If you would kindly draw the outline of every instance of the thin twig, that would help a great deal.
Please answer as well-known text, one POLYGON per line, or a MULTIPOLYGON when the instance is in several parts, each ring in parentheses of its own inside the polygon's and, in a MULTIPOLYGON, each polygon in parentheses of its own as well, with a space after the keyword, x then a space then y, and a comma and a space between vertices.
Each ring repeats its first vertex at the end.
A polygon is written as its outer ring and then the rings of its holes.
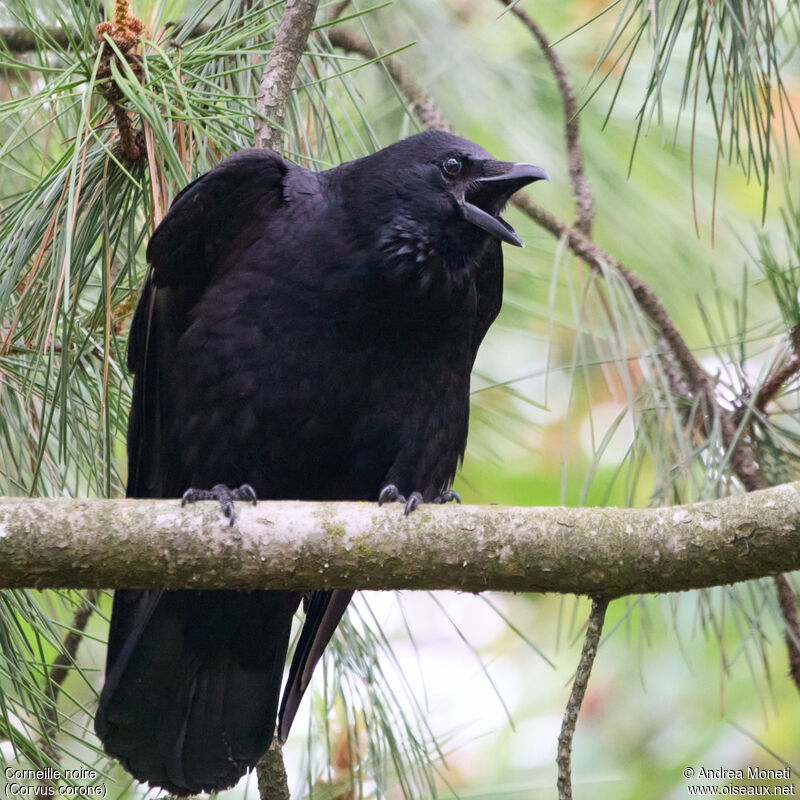
POLYGON ((557 783, 559 800, 572 800, 571 773, 571 755, 573 739, 578 716, 585 693, 601 637, 608 600, 593 598, 581 655, 574 679, 570 696, 565 711, 559 736, 556 761, 558 769, 557 783))
MULTIPOLYGON (((50 668, 45 686, 45 696, 47 700, 44 711, 46 722, 37 746, 51 763, 58 763, 61 757, 55 743, 55 739, 58 728, 57 719, 57 701, 63 684, 69 673, 70 668, 75 664, 76 654, 95 604, 95 591, 89 590, 74 613, 70 629, 64 638, 61 651, 50 668)), ((52 797, 52 787, 49 782, 43 781, 37 786, 36 800, 52 797)))
POLYGON ((800 689, 800 619, 798 615, 796 598, 790 582, 787 575, 782 573, 774 577, 780 609, 787 628, 785 636, 789 659, 789 669, 790 675, 796 686, 800 689))
POLYGON ((254 146, 280 151, 283 145, 286 105, 298 67, 314 22, 319 0, 288 0, 280 24, 275 40, 262 76, 257 95, 254 128, 254 146))
POLYGON ((571 251, 593 269, 602 272, 604 268, 610 268, 618 272, 628 285, 637 303, 658 330, 679 365, 691 393, 704 394, 712 388, 711 379, 696 359, 656 294, 641 278, 576 228, 559 219, 540 206, 527 195, 519 193, 512 198, 511 203, 559 239, 564 239, 571 251))
POLYGON ((759 389, 755 399, 754 406, 759 412, 763 413, 767 406, 788 382, 791 379, 800 371, 800 355, 794 354, 788 362, 778 369, 769 377, 765 381, 759 389))
POLYGON ((563 63, 539 25, 515 0, 500 0, 526 27, 536 39, 555 78, 561 95, 565 119, 565 135, 567 151, 567 161, 577 212, 576 228, 585 235, 590 235, 592 218, 594 214, 592 195, 585 175, 583 156, 579 141, 578 111, 573 84, 563 63))
MULTIPOLYGON (((800 620, 798 616, 795 596, 787 575, 783 573, 774 576, 779 605, 786 629, 785 640, 788 653, 789 673, 799 692, 800 690, 800 620)), ((786 364, 779 368, 762 384, 755 398, 754 407, 764 415, 767 406, 777 394, 800 370, 800 356, 795 354, 786 364)), ((759 480, 755 482, 755 488, 762 488, 766 483, 759 472, 759 480)), ((748 429, 752 421, 752 415, 747 423, 748 429)))

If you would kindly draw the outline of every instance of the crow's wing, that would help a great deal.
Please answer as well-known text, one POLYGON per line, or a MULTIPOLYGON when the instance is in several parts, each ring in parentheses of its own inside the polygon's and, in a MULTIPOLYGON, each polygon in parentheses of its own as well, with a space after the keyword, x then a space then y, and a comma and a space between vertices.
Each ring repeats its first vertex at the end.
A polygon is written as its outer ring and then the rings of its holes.
POLYGON ((188 487, 180 485, 181 476, 179 447, 172 437, 170 383, 177 343, 189 324, 189 313, 211 284, 235 265, 239 256, 261 235, 284 200, 283 179, 291 166, 272 151, 251 149, 238 152, 182 190, 150 240, 146 253, 151 269, 131 326, 127 366, 135 376, 128 435, 128 497, 177 497, 188 487))

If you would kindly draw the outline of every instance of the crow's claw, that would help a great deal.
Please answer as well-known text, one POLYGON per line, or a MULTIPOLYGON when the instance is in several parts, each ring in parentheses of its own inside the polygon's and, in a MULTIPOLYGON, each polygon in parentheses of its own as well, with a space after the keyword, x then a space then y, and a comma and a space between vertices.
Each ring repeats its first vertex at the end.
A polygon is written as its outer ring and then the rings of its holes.
POLYGON ((406 516, 416 509, 420 504, 424 503, 423 497, 420 492, 415 491, 410 494, 408 500, 406 504, 404 513, 406 516))
POLYGON ((391 502, 399 502, 406 503, 406 498, 399 491, 396 485, 392 484, 388 484, 380 492, 378 500, 379 505, 391 502))
POLYGON ((239 488, 232 489, 225 484, 217 484, 209 490, 190 488, 182 495, 181 506, 201 500, 216 500, 220 503, 222 512, 230 521, 230 525, 234 525, 235 517, 234 500, 242 500, 251 502, 255 505, 257 501, 257 497, 253 488, 248 484, 242 484, 239 488))
POLYGON ((432 503, 442 504, 450 502, 454 500, 456 503, 461 504, 461 499, 458 493, 450 489, 446 489, 437 497, 433 499, 432 503))
MULTIPOLYGON (((409 514, 419 506, 425 502, 422 493, 416 491, 411 493, 407 498, 401 494, 396 485, 392 484, 388 484, 381 491, 378 498, 379 506, 386 502, 400 502, 405 503, 405 515, 409 514)), ((460 504, 461 500, 457 492, 450 489, 444 490, 435 498, 431 502, 441 504, 449 502, 454 500, 460 504)))
MULTIPOLYGON (((233 491, 234 499, 236 499, 248 501, 255 505, 257 504, 257 496, 255 491, 250 484, 245 483, 233 491)), ((460 498, 458 498, 458 502, 460 502, 460 498)))

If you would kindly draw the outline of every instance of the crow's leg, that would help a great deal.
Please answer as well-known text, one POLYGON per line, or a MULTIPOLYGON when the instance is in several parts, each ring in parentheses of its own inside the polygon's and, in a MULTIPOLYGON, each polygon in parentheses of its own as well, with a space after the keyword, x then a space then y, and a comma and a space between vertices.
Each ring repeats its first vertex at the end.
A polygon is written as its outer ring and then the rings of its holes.
POLYGON ((217 500, 221 505, 222 512, 230 521, 230 525, 234 524, 235 519, 234 500, 243 500, 251 502, 255 505, 257 501, 256 493, 249 484, 243 484, 239 487, 232 489, 225 484, 217 484, 209 490, 190 488, 183 494, 181 506, 201 500, 217 500))

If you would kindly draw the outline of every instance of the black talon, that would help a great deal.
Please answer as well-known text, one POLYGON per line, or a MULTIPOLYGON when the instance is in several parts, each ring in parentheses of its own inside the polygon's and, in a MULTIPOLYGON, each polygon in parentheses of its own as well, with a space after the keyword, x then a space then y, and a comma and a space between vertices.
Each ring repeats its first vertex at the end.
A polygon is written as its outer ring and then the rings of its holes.
POLYGON ((416 491, 411 493, 406 504, 404 513, 406 516, 414 510, 421 504, 424 502, 423 497, 421 493, 416 491))
POLYGON ((443 490, 440 495, 433 500, 434 503, 443 504, 454 500, 456 503, 461 504, 461 499, 458 493, 451 489, 443 490))
MULTIPOLYGON (((409 495, 408 499, 400 493, 396 485, 392 484, 388 484, 381 490, 378 500, 379 506, 386 502, 400 502, 405 503, 405 508, 404 512, 407 516, 420 505, 424 503, 423 495, 419 492, 413 492, 409 495)), ((437 496, 431 502, 439 504, 455 501, 460 504, 461 499, 458 493, 450 489, 445 489, 437 496)))
POLYGON ((225 484, 217 484, 209 490, 190 488, 184 492, 181 502, 181 506, 201 500, 217 500, 221 505, 221 510, 224 516, 229 519, 231 527, 235 521, 235 510, 233 501, 242 500, 251 502, 255 505, 257 501, 255 490, 248 484, 242 484, 239 488, 232 489, 225 484))
MULTIPOLYGON (((232 492, 233 499, 237 499, 252 502, 253 506, 257 504, 257 496, 255 491, 250 484, 243 484, 232 492)), ((459 498, 458 502, 460 502, 459 498)))
POLYGON ((392 484, 388 484, 380 492, 378 500, 379 505, 383 505, 383 503, 396 502, 406 503, 406 498, 399 491, 396 485, 392 484))

